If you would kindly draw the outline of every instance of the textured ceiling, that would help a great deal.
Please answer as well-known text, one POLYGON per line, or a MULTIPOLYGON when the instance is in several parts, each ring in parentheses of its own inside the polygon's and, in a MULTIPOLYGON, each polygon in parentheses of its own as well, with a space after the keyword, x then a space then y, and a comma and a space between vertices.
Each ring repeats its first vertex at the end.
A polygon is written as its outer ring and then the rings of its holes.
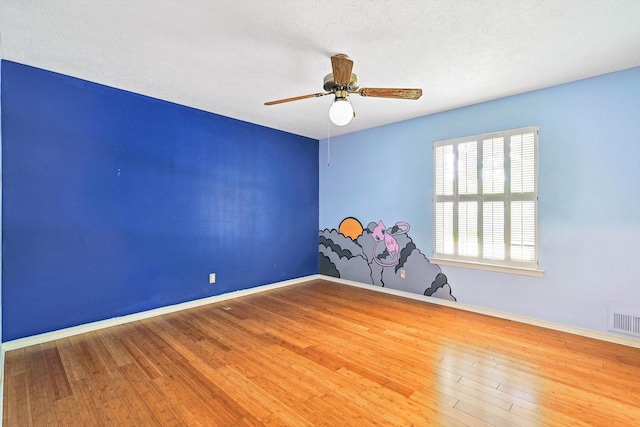
POLYGON ((209 0, 205 1, 85 0, 1 0, 0 5, 0 52, 3 58, 317 139, 326 138, 329 130, 328 111, 333 97, 315 98, 266 107, 264 101, 322 92, 322 78, 331 71, 330 55, 346 52, 352 59, 362 87, 422 87, 424 95, 419 101, 350 97, 358 116, 346 127, 330 126, 331 136, 343 134, 619 70, 640 66, 640 0, 374 0, 291 0, 209 0))

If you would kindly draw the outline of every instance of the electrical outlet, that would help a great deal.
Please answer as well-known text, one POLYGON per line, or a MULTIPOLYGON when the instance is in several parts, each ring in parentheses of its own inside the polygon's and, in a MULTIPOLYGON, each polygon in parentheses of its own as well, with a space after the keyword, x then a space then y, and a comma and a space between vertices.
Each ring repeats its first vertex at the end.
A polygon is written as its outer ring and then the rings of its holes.
POLYGON ((401 279, 405 279, 406 277, 406 273, 404 269, 401 269, 400 272, 400 277, 401 279))
POLYGON ((209 276, 209 284, 215 284, 216 280, 216 273, 210 273, 209 276))

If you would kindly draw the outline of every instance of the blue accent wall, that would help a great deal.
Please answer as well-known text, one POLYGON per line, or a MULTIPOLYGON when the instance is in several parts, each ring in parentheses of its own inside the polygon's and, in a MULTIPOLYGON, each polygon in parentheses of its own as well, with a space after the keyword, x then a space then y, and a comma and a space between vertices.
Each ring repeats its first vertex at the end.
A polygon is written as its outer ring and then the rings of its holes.
POLYGON ((3 337, 5 341, 223 293, 318 273, 318 141, 7 61, 1 61, 2 106, 3 228, 2 275, 3 337), (208 285, 208 273, 217 273, 217 284, 208 285))
MULTIPOLYGON (((2 104, 1 100, 2 86, 2 72, 1 74, 2 66, 2 62, 0 59, 0 200, 2 200, 2 130, 2 104)), ((2 256, 2 247, 0 244, 0 343, 4 342, 3 341, 2 336, 2 264, 1 260, 2 256)), ((3 377, 4 368, 0 367, 0 381, 3 377)), ((2 209, 0 209, 0 225, 2 222, 2 209)), ((2 241, 2 227, 0 227, 0 241, 2 241)), ((0 360, 2 357, 0 354, 0 360)))

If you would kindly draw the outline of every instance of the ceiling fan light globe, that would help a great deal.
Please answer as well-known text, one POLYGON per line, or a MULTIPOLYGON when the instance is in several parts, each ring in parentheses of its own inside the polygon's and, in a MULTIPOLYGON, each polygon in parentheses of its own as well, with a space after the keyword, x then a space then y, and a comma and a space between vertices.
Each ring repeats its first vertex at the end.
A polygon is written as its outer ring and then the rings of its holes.
POLYGON ((353 119, 354 113, 353 109, 349 101, 345 99, 336 99, 332 104, 329 111, 329 115, 330 119, 335 125, 339 126, 343 126, 348 124, 353 119))

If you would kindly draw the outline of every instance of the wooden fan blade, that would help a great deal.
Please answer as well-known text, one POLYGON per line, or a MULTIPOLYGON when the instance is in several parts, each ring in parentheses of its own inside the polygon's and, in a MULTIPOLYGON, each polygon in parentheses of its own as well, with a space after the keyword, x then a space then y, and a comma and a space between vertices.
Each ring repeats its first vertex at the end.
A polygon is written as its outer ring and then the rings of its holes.
POLYGON ((333 78, 336 84, 340 86, 347 86, 351 79, 352 70, 353 66, 353 61, 343 54, 339 54, 331 57, 332 66, 333 74, 333 78))
POLYGON ((422 94, 422 89, 413 89, 391 88, 361 88, 358 92, 361 96, 370 97, 396 98, 399 99, 411 99, 415 100, 420 98, 422 94))
POLYGON ((332 94, 331 92, 327 92, 325 93, 318 93, 300 96, 289 98, 282 99, 273 101, 265 102, 264 105, 273 105, 300 100, 315 97, 319 97, 327 95, 332 94))

